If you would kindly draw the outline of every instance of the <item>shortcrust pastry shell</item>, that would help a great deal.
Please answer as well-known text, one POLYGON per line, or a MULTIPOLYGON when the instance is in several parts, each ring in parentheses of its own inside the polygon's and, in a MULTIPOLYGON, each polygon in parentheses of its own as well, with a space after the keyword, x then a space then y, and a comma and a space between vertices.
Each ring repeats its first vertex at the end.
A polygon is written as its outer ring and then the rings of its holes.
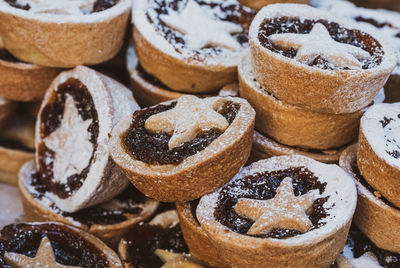
POLYGON ((310 1, 308 0, 239 0, 240 3, 244 5, 256 10, 259 10, 265 6, 270 4, 281 3, 294 3, 305 4, 309 4, 310 1))

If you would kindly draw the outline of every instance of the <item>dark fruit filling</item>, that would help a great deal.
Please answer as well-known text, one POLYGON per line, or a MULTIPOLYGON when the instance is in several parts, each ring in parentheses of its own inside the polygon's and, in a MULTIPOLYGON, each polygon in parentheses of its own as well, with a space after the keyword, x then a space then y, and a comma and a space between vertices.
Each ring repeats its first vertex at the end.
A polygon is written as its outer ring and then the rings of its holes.
POLYGON ((10 6, 21 9, 25 10, 29 10, 31 8, 29 4, 22 5, 17 3, 17 0, 5 0, 5 2, 7 2, 10 6))
POLYGON ((156 255, 154 253, 156 249, 161 249, 171 251, 175 253, 188 253, 189 250, 184 240, 182 232, 179 224, 176 225, 167 229, 163 229, 162 226, 145 224, 140 224, 134 227, 124 238, 127 242, 128 246, 128 251, 130 254, 130 259, 126 261, 130 261, 136 268, 160 268, 163 264, 160 258, 156 255))
POLYGON ((377 258, 380 265, 385 268, 396 268, 400 267, 400 254, 393 253, 379 248, 370 240, 365 236, 362 233, 357 227, 353 225, 350 230, 347 240, 345 248, 346 253, 352 252, 353 256, 345 256, 352 258, 358 258, 367 252, 372 252, 377 258))
POLYGON ((35 256, 40 243, 43 237, 47 237, 51 242, 57 263, 64 265, 93 268, 111 267, 103 253, 92 244, 85 240, 73 230, 66 227, 49 223, 42 224, 15 224, 9 225, 3 228, 0 233, 0 267, 12 268, 5 263, 3 257, 6 252, 12 252, 22 254, 31 257, 35 256))
MULTIPOLYGON (((164 132, 158 133, 151 133, 145 129, 145 122, 150 116, 175 108, 176 102, 171 103, 166 105, 162 104, 135 112, 132 117, 132 122, 130 127, 122 136, 122 140, 126 151, 135 159, 150 164, 158 164, 162 165, 167 164, 178 164, 186 158, 195 154, 203 150, 213 141, 224 133, 219 130, 214 128, 210 130, 199 133, 196 138, 177 147, 169 150, 168 143, 171 137, 172 136, 164 132)), ((233 122, 240 108, 239 104, 228 101, 217 111, 224 116, 230 124, 233 122)))
MULTIPOLYGON (((40 143, 38 148, 39 160, 39 169, 42 181, 46 186, 48 190, 61 198, 68 198, 73 192, 81 187, 86 178, 93 160, 94 154, 97 148, 97 139, 99 131, 98 116, 93 100, 86 86, 78 80, 70 77, 66 82, 58 86, 58 88, 47 105, 43 108, 40 120, 41 120, 40 131, 42 140, 43 139, 59 128, 62 120, 66 98, 66 94, 70 95, 74 100, 79 114, 84 121, 92 118, 92 122, 88 128, 90 134, 90 141, 93 145, 93 153, 87 167, 83 169, 81 173, 72 175, 69 177, 66 184, 53 181, 53 164, 55 153, 45 146, 44 142, 40 143)), ((82 133, 76 133, 78 136, 82 133)))
MULTIPOLYGON (((110 8, 116 5, 119 1, 120 0, 97 0, 93 5, 93 9, 91 13, 100 12, 110 8)), ((31 6, 28 4, 22 5, 18 3, 17 4, 17 0, 5 0, 10 6, 21 9, 26 10, 30 10, 31 6)))
MULTIPOLYGON (((248 8, 242 6, 238 3, 225 3, 225 1, 214 1, 194 0, 201 6, 206 6, 216 10, 216 16, 223 21, 227 21, 242 25, 242 32, 233 34, 232 35, 240 44, 245 45, 248 41, 248 29, 255 15, 254 11, 248 8)), ((156 12, 147 12, 146 14, 150 23, 154 23, 158 30, 168 42, 172 44, 177 52, 181 53, 185 48, 185 37, 180 33, 170 28, 161 21, 160 16, 168 14, 172 11, 180 11, 184 9, 187 1, 181 0, 161 0, 152 2, 152 9, 156 12)), ((193 53, 192 57, 197 60, 203 60, 205 55, 211 55, 220 54, 223 50, 217 47, 205 47, 193 53)))
POLYGON ((151 84, 160 88, 171 90, 159 80, 155 77, 148 73, 144 70, 140 63, 138 63, 136 67, 136 70, 139 76, 146 81, 151 84))
MULTIPOLYGON (((308 19, 302 20, 298 18, 280 17, 281 18, 265 19, 261 25, 259 30, 258 37, 263 46, 274 52, 290 58, 296 58, 297 50, 293 48, 288 49, 274 45, 268 37, 273 34, 291 33, 302 34, 310 33, 315 24, 320 23, 324 25, 333 39, 338 42, 355 46, 367 51, 371 56, 368 60, 361 59, 362 69, 369 69, 380 65, 384 53, 379 42, 369 35, 358 30, 354 29, 347 29, 336 23, 321 19, 317 20, 312 20, 308 19)), ((333 70, 334 68, 327 60, 322 57, 318 57, 309 65, 320 68, 333 70)))
POLYGON ((22 61, 18 59, 5 49, 0 49, 0 60, 2 60, 15 63, 22 63, 22 61))
MULTIPOLYGON (((88 225, 89 227, 94 224, 107 225, 119 223, 128 220, 127 215, 139 215, 142 211, 142 207, 137 206, 146 202, 146 197, 142 194, 131 184, 126 190, 113 199, 123 205, 123 207, 113 209, 109 208, 104 208, 100 205, 88 208, 72 213, 65 212, 59 209, 54 203, 51 205, 51 209, 62 216, 71 218, 75 221, 88 225)), ((38 173, 33 173, 30 179, 27 183, 34 187, 36 193, 31 194, 36 198, 40 200, 47 197, 45 195, 47 191, 46 186, 41 182, 41 178, 38 173)))
MULTIPOLYGON (((270 172, 258 173, 253 175, 249 175, 231 182, 226 185, 221 189, 214 215, 218 222, 226 226, 233 231, 242 234, 246 234, 254 222, 250 219, 239 215, 235 212, 234 208, 239 198, 247 198, 259 200, 266 200, 271 199, 276 195, 276 191, 283 179, 287 177, 293 178, 292 179, 295 196, 303 195, 312 190, 319 190, 320 195, 325 191, 326 183, 319 182, 317 177, 310 171, 303 167, 296 167, 287 169, 270 172)), ((313 210, 309 217, 313 225, 309 231, 316 229, 327 223, 322 220, 330 215, 323 206, 329 197, 322 197, 315 200, 312 206, 313 210)), ((276 228, 267 234, 259 235, 255 235, 255 237, 270 238, 286 238, 295 236, 301 234, 301 231, 276 228)))

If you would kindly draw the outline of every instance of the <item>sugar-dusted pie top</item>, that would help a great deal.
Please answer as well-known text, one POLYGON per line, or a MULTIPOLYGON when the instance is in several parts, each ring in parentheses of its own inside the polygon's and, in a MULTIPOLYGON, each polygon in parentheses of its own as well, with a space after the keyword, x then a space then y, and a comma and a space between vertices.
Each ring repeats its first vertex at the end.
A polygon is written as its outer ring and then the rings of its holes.
POLYGON ((237 58, 243 48, 247 46, 248 38, 247 39, 248 28, 254 15, 254 11, 239 4, 238 0, 213 0, 209 1, 191 0, 186 1, 180 0, 167 0, 155 1, 146 0, 142 1, 135 1, 133 10, 134 14, 133 19, 135 25, 140 31, 152 44, 165 52, 174 56, 192 61, 199 61, 207 64, 236 65, 238 60, 237 58), (224 60, 219 60, 213 59, 218 56, 224 60))
POLYGON ((374 105, 364 114, 361 120, 361 129, 369 144, 376 154, 383 159, 389 164, 399 169, 400 169, 400 103, 387 104, 383 103, 374 105))
POLYGON ((327 165, 302 156, 294 155, 276 157, 256 162, 249 166, 242 169, 231 181, 216 192, 202 197, 196 211, 197 216, 202 226, 207 225, 207 230, 212 225, 219 232, 236 239, 244 235, 259 238, 270 238, 279 239, 282 243, 295 244, 314 239, 320 235, 324 235, 342 226, 351 219, 356 203, 356 190, 354 184, 348 174, 335 165, 327 165), (260 221, 269 232, 249 233, 250 229, 260 221), (249 205, 245 211, 240 211, 240 201, 255 200, 253 208, 249 205), (286 196, 290 202, 281 201, 286 196), (275 202, 275 206, 270 205, 275 202))

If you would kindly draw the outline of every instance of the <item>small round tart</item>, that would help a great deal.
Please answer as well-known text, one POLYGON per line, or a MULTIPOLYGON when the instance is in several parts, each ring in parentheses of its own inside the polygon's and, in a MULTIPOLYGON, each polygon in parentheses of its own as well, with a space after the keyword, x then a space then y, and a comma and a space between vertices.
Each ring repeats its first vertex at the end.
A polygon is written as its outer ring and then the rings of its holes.
POLYGON ((121 170, 115 165, 110 156, 109 141, 109 135, 114 125, 120 120, 127 117, 139 108, 134 100, 130 91, 118 82, 86 67, 79 66, 72 70, 61 73, 53 82, 47 91, 40 110, 36 126, 36 164, 42 180, 49 192, 51 198, 62 211, 73 212, 108 200, 115 196, 127 187, 128 181, 121 170))
POLYGON ((400 264, 400 255, 380 248, 371 241, 356 227, 353 224, 350 229, 346 244, 341 255, 337 258, 335 263, 333 267, 338 268, 373 268, 394 267, 398 267, 400 264))
POLYGON ((34 122, 29 118, 15 116, 8 126, 0 132, 0 182, 4 182, 10 184, 17 185, 18 172, 23 164, 28 161, 34 159, 34 122))
POLYGON ((281 156, 259 161, 245 167, 227 184, 214 193, 202 197, 196 211, 197 218, 201 225, 222 257, 232 266, 241 267, 328 267, 340 253, 344 246, 356 204, 357 197, 356 188, 350 176, 338 166, 324 164, 303 156, 294 155, 292 156, 281 156))
POLYGON ((38 100, 42 98, 51 82, 59 73, 60 69, 41 66, 20 61, 11 54, 5 49, 0 49, 0 96, 10 100, 19 101, 29 101, 38 100))
MULTIPOLYGON (((130 80, 133 88, 133 94, 138 103, 143 107, 153 106, 159 103, 175 99, 183 95, 185 93, 173 91, 162 83, 162 82, 155 77, 147 73, 143 68, 136 57, 133 45, 130 45, 127 50, 126 61, 126 66, 130 76, 130 80)), ((204 94, 196 94, 200 97, 208 96, 204 94)))
POLYGON ((6 124, 13 113, 14 113, 16 104, 14 102, 4 99, 0 97, 0 129, 2 130, 4 129, 6 124))
POLYGON ((288 155, 292 155, 296 154, 305 156, 324 163, 332 164, 337 163, 339 159, 341 154, 346 147, 346 146, 334 149, 324 150, 303 149, 289 146, 281 144, 273 139, 260 133, 255 130, 254 136, 252 152, 254 158, 258 160, 268 158, 273 156, 288 155))
POLYGON ((0 32, 5 48, 18 58, 24 61, 51 67, 72 67, 83 64, 89 65, 98 64, 114 57, 122 46, 132 4, 130 0, 79 0, 75 1, 53 0, 40 0, 36 1, 20 0, 0 0, 0 32))
POLYGON ((256 10, 259 10, 265 6, 270 4, 281 3, 294 3, 305 4, 309 4, 310 0, 239 0, 240 3, 244 5, 256 10))
POLYGON ((22 223, 7 225, 0 232, 0 265, 3 267, 50 267, 71 268, 75 267, 100 268, 114 268, 123 267, 118 255, 97 238, 81 230, 59 223, 50 222, 46 223, 22 223))
POLYGON ((338 114, 343 113, 353 113, 369 105, 388 79, 397 62, 397 52, 385 39, 381 38, 371 29, 355 23, 332 16, 327 12, 304 5, 294 4, 276 4, 265 7, 257 14, 250 27, 249 37, 255 77, 260 84, 280 100, 315 111, 338 114))
POLYGON ((143 223, 135 226, 122 238, 119 244, 118 251, 125 268, 149 267, 180 268, 178 267, 197 268, 204 267, 200 263, 189 255, 189 250, 184 240, 177 213, 175 210, 169 210, 159 214, 148 223, 143 223))
POLYGON ((157 209, 159 202, 145 197, 132 185, 114 198, 101 204, 72 213, 65 212, 58 208, 49 196, 47 190, 35 168, 34 161, 29 161, 20 169, 18 184, 22 199, 25 213, 25 217, 27 221, 57 221, 72 225, 89 232, 96 236, 112 247, 117 245, 121 237, 134 225, 151 217, 157 209))
POLYGON ((135 112, 132 116, 120 122, 113 130, 110 146, 113 160, 123 169, 130 180, 138 189, 146 195, 161 201, 170 202, 194 200, 207 193, 214 191, 231 179, 244 164, 248 158, 250 153, 254 128, 255 112, 246 100, 240 98, 226 97, 210 97, 201 99, 191 95, 184 95, 177 99, 135 112))
POLYGON ((400 253, 400 209, 396 207, 371 186, 367 182, 361 174, 357 164, 357 145, 351 145, 342 154, 339 162, 340 166, 353 176, 358 190, 358 195, 357 208, 354 217, 354 222, 363 233, 379 247, 387 250, 400 253))
POLYGON ((207 1, 191 0, 187 1, 181 0, 164 0, 158 1, 145 0, 134 2, 133 14, 135 50, 142 67, 148 73, 156 77, 164 84, 173 90, 190 93, 209 93, 218 91, 224 85, 235 82, 237 78, 237 64, 239 63, 242 50, 248 46, 248 28, 254 16, 254 11, 239 4, 238 0, 215 0, 207 1))
POLYGON ((396 206, 400 208, 400 103, 387 104, 383 103, 372 106, 364 115, 361 120, 359 138, 359 145, 357 155, 357 160, 360 171, 369 185, 380 192, 384 197, 396 206))
POLYGON ((220 258, 217 250, 211 242, 209 238, 200 225, 197 219, 196 214, 196 210, 199 200, 199 199, 188 202, 176 203, 176 206, 179 217, 180 224, 184 238, 190 250, 191 255, 205 262, 213 267, 229 267, 224 260, 220 258))
POLYGON ((355 140, 358 134, 359 125, 359 121, 366 109, 347 114, 332 114, 316 112, 297 106, 283 102, 267 91, 267 89, 260 85, 254 75, 253 64, 249 53, 246 54, 238 68, 239 76, 240 96, 248 100, 256 111, 256 129, 261 132, 273 138, 280 143, 291 146, 323 150, 326 149, 340 147, 355 140))

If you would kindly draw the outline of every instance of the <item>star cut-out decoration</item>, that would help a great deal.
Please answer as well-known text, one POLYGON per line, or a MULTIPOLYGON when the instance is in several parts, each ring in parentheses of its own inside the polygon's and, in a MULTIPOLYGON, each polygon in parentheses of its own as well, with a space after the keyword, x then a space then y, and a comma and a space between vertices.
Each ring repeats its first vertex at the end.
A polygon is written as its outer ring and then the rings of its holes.
POLYGON ((8 252, 4 253, 4 259, 7 264, 14 268, 39 268, 37 267, 44 268, 78 268, 75 266, 69 266, 58 264, 56 261, 54 252, 50 241, 47 237, 43 237, 40 244, 35 257, 32 258, 21 254, 8 252))
POLYGON ((167 250, 160 249, 156 249, 154 253, 157 256, 161 259, 164 263, 162 267, 165 268, 181 268, 179 267, 186 268, 204 268, 204 266, 198 263, 199 262, 192 257, 186 254, 179 253, 175 253, 167 250))
POLYGON ((241 26, 231 22, 223 21, 216 17, 208 13, 194 0, 189 0, 184 8, 181 12, 172 12, 168 15, 161 15, 160 17, 161 21, 169 27, 179 32, 185 36, 185 41, 188 48, 193 49, 199 49, 207 47, 221 47, 229 49, 233 51, 237 51, 241 49, 241 46, 230 34, 241 32, 242 28, 241 26))
POLYGON ((59 127, 44 139, 44 145, 55 153, 53 164, 53 174, 54 180, 62 183, 66 183, 68 178, 72 175, 80 173, 88 165, 93 152, 93 145, 90 141, 91 134, 89 133, 88 128, 92 122, 92 119, 83 121, 80 115, 73 99, 68 93, 66 97, 62 121, 59 127))
POLYGON ((338 68, 347 68, 357 70, 362 69, 362 64, 358 59, 367 59, 372 56, 366 51, 358 47, 351 45, 338 42, 333 39, 324 25, 320 23, 316 23, 309 34, 284 33, 278 34, 274 34, 268 37, 274 45, 285 48, 292 48, 297 49, 296 60, 302 63, 309 64, 313 62, 318 56, 325 58, 328 62, 334 65, 338 68))
POLYGON ((337 258, 337 264, 338 268, 380 268, 382 267, 379 263, 374 253, 368 251, 358 258, 348 258, 341 255, 337 258))
POLYGON ((306 194, 299 196, 295 196, 293 191, 292 178, 286 177, 277 189, 275 197, 268 200, 259 200, 244 198, 240 198, 234 208, 235 212, 254 221, 254 223, 246 234, 253 235, 267 234, 272 230, 276 228, 295 230, 299 231, 303 233, 307 231, 312 227, 312 223, 308 217, 307 212, 310 212, 313 203, 317 197, 317 193, 313 190, 306 194))
POLYGON ((25 4, 29 4, 30 6, 29 12, 36 13, 62 14, 63 15, 81 15, 86 14, 91 12, 94 4, 96 0, 39 0, 33 1, 21 0, 17 1, 24 5, 25 4))
POLYGON ((169 141, 168 145, 170 149, 177 147, 186 142, 190 141, 196 137, 199 132, 210 130, 214 128, 224 131, 228 128, 229 124, 225 117, 216 111, 225 101, 223 98, 207 98, 201 99, 192 95, 184 95, 177 99, 177 103, 175 107, 167 111, 150 116, 145 123, 145 128, 149 131, 157 133, 165 132, 172 136, 169 141))

